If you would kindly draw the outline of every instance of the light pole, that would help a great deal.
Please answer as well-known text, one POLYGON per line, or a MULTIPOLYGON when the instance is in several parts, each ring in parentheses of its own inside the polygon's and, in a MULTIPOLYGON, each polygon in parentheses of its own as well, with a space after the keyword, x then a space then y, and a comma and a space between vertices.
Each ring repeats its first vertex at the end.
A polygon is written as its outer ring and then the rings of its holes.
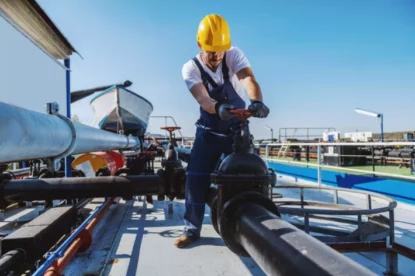
POLYGON ((361 109, 360 108, 356 108, 355 111, 360 114, 376 118, 380 118, 381 133, 380 140, 382 143, 384 139, 383 130, 383 114, 361 109))
POLYGON ((271 142, 273 142, 273 129, 271 127, 267 126, 264 126, 271 131, 271 142))

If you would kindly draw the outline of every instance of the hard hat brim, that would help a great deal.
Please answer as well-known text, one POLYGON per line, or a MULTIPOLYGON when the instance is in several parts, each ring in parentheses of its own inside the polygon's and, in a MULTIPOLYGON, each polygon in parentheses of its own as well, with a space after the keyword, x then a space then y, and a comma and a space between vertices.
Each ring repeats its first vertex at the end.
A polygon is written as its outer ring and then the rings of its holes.
POLYGON ((201 48, 205 50, 205 51, 214 52, 223 52, 228 51, 231 47, 231 43, 226 44, 218 46, 213 46, 207 45, 199 41, 198 41, 201 46, 201 48))

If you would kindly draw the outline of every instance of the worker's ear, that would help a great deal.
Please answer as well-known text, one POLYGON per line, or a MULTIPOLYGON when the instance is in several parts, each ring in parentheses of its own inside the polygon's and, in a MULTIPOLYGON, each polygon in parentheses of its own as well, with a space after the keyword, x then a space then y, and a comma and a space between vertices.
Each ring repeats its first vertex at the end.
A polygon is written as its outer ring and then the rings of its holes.
POLYGON ((201 51, 202 49, 201 45, 198 41, 197 43, 198 47, 201 51))

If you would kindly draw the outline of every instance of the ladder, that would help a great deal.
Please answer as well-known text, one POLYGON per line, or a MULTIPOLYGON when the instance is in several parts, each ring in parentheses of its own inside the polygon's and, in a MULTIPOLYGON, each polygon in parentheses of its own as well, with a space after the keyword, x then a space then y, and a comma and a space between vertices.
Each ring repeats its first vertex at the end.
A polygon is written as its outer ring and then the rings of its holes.
POLYGON ((278 152, 278 156, 280 159, 281 155, 282 155, 285 159, 287 151, 290 147, 290 141, 285 141, 287 142, 283 142, 285 143, 283 144, 278 152))

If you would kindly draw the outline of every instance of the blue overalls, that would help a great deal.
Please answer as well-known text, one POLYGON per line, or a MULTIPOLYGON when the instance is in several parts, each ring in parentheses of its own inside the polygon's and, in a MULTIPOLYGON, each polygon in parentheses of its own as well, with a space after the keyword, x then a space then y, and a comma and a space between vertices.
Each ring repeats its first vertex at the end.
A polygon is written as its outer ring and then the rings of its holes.
MULTIPOLYGON (((236 116, 229 120, 221 120, 218 114, 211 114, 200 108, 200 117, 196 124, 197 128, 188 168, 186 186, 185 199, 186 211, 184 217, 185 228, 184 229, 184 235, 199 238, 204 217, 205 205, 209 188, 211 184, 210 179, 210 175, 215 169, 222 155, 226 156, 232 152, 233 138, 236 133, 240 133, 240 121, 236 116)), ((196 64, 201 72, 203 83, 209 92, 210 97, 217 101, 226 101, 226 103, 234 105, 236 109, 245 109, 245 101, 238 95, 229 79, 229 71, 226 62, 226 51, 222 63, 222 72, 224 80, 224 84, 218 86, 212 78, 204 70, 196 57, 192 59, 196 64), (209 91, 208 82, 212 85, 213 89, 209 91)), ((249 134, 248 126, 246 130, 249 134)))

